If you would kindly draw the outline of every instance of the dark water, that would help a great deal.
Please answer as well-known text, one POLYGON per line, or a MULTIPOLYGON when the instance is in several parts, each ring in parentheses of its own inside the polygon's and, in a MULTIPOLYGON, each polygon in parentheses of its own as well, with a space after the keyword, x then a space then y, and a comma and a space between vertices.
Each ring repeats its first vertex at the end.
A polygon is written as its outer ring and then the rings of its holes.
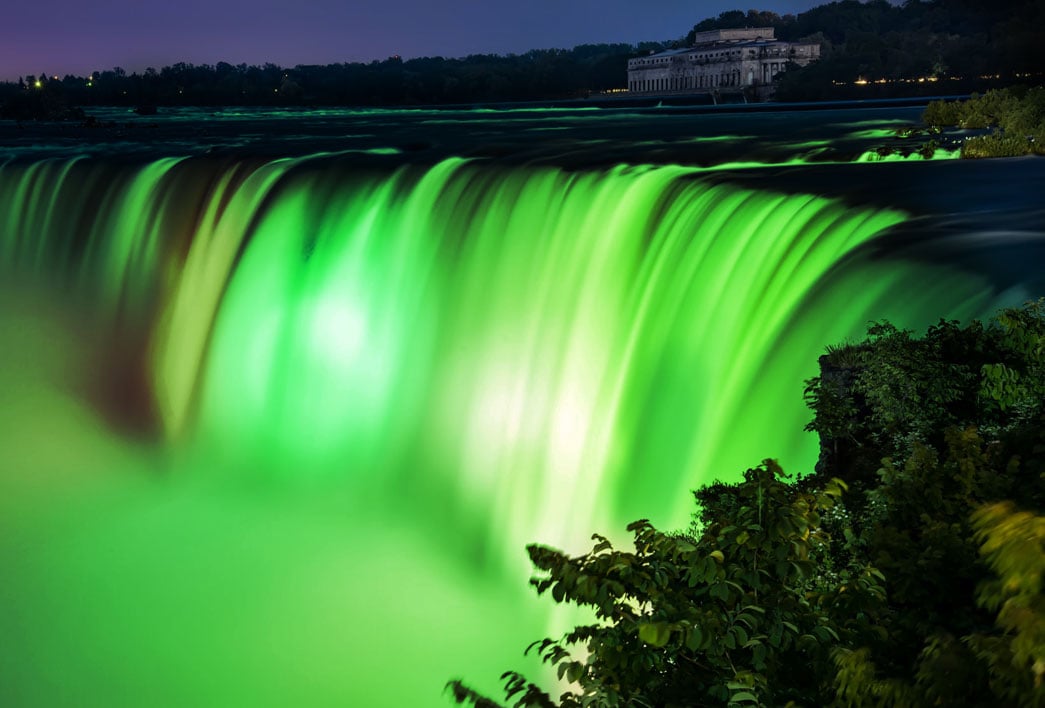
POLYGON ((554 165, 593 166, 617 163, 674 163, 707 165, 728 162, 853 159, 872 145, 887 143, 891 128, 917 122, 922 108, 839 109, 811 111, 736 111, 666 107, 662 108, 485 110, 362 110, 334 109, 307 111, 270 109, 163 109, 155 116, 139 116, 126 108, 90 109, 100 127, 0 123, 0 140, 9 154, 23 156, 91 154, 109 157, 218 154, 248 157, 295 157, 321 152, 390 156, 403 160, 434 162, 452 155, 554 165))

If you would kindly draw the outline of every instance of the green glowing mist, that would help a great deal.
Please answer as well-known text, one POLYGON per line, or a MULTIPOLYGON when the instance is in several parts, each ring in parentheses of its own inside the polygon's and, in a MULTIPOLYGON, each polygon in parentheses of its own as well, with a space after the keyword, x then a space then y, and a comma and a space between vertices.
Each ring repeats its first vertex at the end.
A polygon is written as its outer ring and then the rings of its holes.
MULTIPOLYGON (((331 175, 312 171, 282 181, 279 199, 260 217, 217 316, 200 403, 202 432, 249 457, 302 474, 342 475, 353 485, 387 496, 386 468, 400 469, 393 483, 433 487, 443 502, 489 518, 498 555, 536 536, 555 543, 576 544, 592 529, 644 510, 674 524, 685 520, 664 493, 697 485, 711 461, 744 465, 751 457, 720 459, 748 393, 799 309, 805 294, 838 259, 902 217, 895 212, 857 210, 817 197, 771 194, 699 182, 688 168, 621 167, 599 173, 482 170, 450 160, 423 173, 404 170, 383 181, 330 190, 331 175)), ((796 372, 809 371, 809 361, 793 360, 796 372)))
MULTIPOLYGON (((552 168, 500 168, 457 160, 375 174, 345 170, 338 160, 306 159, 253 164, 166 160, 131 169, 74 161, 0 166, 0 260, 11 269, 66 286, 90 309, 97 335, 110 326, 137 327, 163 445, 119 447, 71 390, 54 399, 51 384, 33 384, 13 411, 0 511, 0 570, 13 579, 0 589, 0 636, 18 638, 0 651, 1 687, 27 706, 82 700, 110 705, 264 704, 439 705, 442 681, 464 672, 490 690, 503 669, 522 667, 519 649, 563 620, 528 596, 522 545, 534 540, 580 550, 593 530, 620 538, 626 522, 642 516, 668 527, 687 523, 690 488, 775 456, 796 472, 813 464, 816 441, 803 433, 802 384, 826 343, 860 335, 868 319, 888 316, 904 327, 979 313, 992 305, 982 284, 941 268, 863 260, 852 254, 905 215, 813 196, 757 191, 712 179, 706 169, 630 166, 581 173, 552 168), (33 450, 45 443, 31 429, 77 441, 47 467, 67 472, 35 478, 33 450), (62 682, 49 681, 49 663, 62 666, 62 682)), ((59 380, 44 356, 19 358, 33 382, 59 380)), ((63 345, 72 368, 93 342, 63 345)))

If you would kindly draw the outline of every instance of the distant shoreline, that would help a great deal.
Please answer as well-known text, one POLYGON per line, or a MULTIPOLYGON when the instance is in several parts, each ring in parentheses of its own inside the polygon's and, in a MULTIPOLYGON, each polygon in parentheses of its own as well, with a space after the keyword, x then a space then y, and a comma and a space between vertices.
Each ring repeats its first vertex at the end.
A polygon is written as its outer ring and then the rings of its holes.
POLYGON ((573 109, 593 108, 690 109, 685 112, 789 111, 886 107, 909 107, 925 105, 934 100, 962 100, 968 98, 968 94, 890 98, 854 99, 801 102, 737 102, 734 95, 723 96, 729 100, 718 104, 708 103, 709 94, 696 94, 688 95, 666 94, 659 96, 645 96, 641 98, 625 96, 601 96, 588 98, 541 101, 424 105, 380 108, 375 110, 433 110, 437 111, 468 110, 573 109))
MULTIPOLYGON (((708 103, 709 94, 695 94, 689 95, 667 94, 640 97, 618 96, 598 96, 586 98, 533 101, 482 102, 442 104, 421 104, 397 106, 253 105, 197 105, 155 106, 156 113, 138 115, 134 106, 79 106, 89 121, 97 117, 91 113, 97 111, 111 112, 125 110, 127 118, 137 123, 144 123, 163 115, 184 110, 194 110, 218 113, 228 110, 251 112, 278 111, 291 115, 297 113, 304 115, 317 111, 418 112, 519 111, 606 109, 666 110, 675 113, 781 112, 870 108, 895 108, 925 106, 931 101, 942 100, 952 101, 969 99, 968 94, 795 102, 738 102, 735 95, 724 96, 730 100, 720 103, 708 103)), ((80 124, 80 120, 8 119, 0 118, 0 125, 21 125, 80 124)))

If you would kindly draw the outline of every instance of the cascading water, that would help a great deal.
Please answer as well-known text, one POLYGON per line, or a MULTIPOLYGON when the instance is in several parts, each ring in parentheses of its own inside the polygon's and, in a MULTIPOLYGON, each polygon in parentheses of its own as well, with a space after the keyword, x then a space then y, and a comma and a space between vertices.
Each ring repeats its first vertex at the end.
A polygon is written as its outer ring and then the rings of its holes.
MULTIPOLYGON (((15 668, 0 687, 34 705, 85 694, 108 703, 284 703, 292 698, 357 705, 437 705, 442 680, 466 672, 480 680, 516 665, 517 650, 547 630, 526 592, 522 545, 534 540, 580 550, 593 530, 620 538, 625 523, 640 516, 676 528, 687 522, 690 489, 775 456, 799 472, 815 460, 816 440, 805 434, 801 388, 826 343, 860 335, 869 319, 889 317, 902 326, 980 314, 994 306, 989 288, 966 274, 922 264, 886 264, 859 256, 861 247, 906 218, 900 211, 848 205, 837 199, 753 189, 685 167, 624 166, 579 172, 550 167, 498 167, 456 159, 383 171, 348 168, 333 156, 249 163, 167 159, 133 167, 80 159, 0 166, 0 266, 58 285, 88 303, 102 330, 139 332, 130 338, 145 376, 166 478, 155 487, 102 495, 72 510, 57 551, 32 561, 6 591, 34 622, 0 614, 0 634, 18 637, 24 650, 0 649, 0 664, 15 668), (57 582, 86 599, 62 599, 33 589, 57 582), (62 686, 44 680, 46 661, 66 662, 62 686), (209 661, 226 679, 195 675, 209 661)), ((26 520, 20 531, 34 549, 45 532, 26 520)), ((0 543, 0 563, 12 564, 15 547, 0 543)))

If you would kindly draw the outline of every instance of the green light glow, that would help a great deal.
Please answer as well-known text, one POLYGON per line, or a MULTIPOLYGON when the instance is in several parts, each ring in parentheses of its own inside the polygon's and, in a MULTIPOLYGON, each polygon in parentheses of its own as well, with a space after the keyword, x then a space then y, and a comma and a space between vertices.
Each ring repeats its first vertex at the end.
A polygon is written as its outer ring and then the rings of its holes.
POLYGON ((210 334, 213 319, 250 223, 258 209, 291 162, 279 161, 262 166, 245 177, 237 169, 225 172, 204 199, 202 214, 189 233, 175 234, 188 242, 188 252, 183 261, 173 263, 168 278, 171 287, 155 338, 154 353, 155 396, 169 435, 177 436, 182 430, 195 388, 200 365, 210 334))
POLYGON ((913 152, 907 155, 902 155, 898 153, 894 153, 886 155, 881 155, 874 151, 867 151, 857 158, 856 162, 866 163, 867 162, 922 162, 930 160, 955 160, 960 158, 961 154, 961 148, 950 150, 941 148, 935 150, 934 154, 930 158, 926 158, 919 153, 913 152))
POLYGON ((30 352, 0 351, 0 388, 21 392, 0 412, 7 463, 0 466, 0 691, 22 705, 439 705, 442 682, 463 672, 488 691, 505 668, 539 671, 518 657, 520 647, 567 621, 530 597, 522 545, 534 540, 582 551, 592 530, 620 539, 625 523, 644 516, 667 528, 687 523, 691 488, 777 455, 793 471, 811 467, 817 441, 803 432, 802 380, 813 373, 824 344, 861 334, 868 319, 890 317, 901 327, 981 313, 993 305, 982 283, 942 268, 872 261, 853 254, 906 215, 809 195, 759 191, 729 183, 706 168, 623 166, 591 171, 496 166, 457 159, 378 173, 348 170, 335 158, 308 158, 249 164, 171 159, 122 169, 79 160, 0 165, 0 263, 39 280, 55 279, 90 311, 93 337, 59 342, 46 328, 50 316, 20 306, 0 309, 0 334, 30 352), (107 365, 89 356, 116 326, 140 328, 164 441, 151 447, 107 433, 80 394, 57 383, 107 365), (61 454, 48 448, 49 436, 67 441, 61 454))
MULTIPOLYGON (((879 127, 854 131, 850 132, 847 137, 851 139, 878 140, 884 140, 895 139, 897 136, 896 128, 881 128, 879 127)), ((870 124, 881 125, 879 122, 867 122, 870 124)))

